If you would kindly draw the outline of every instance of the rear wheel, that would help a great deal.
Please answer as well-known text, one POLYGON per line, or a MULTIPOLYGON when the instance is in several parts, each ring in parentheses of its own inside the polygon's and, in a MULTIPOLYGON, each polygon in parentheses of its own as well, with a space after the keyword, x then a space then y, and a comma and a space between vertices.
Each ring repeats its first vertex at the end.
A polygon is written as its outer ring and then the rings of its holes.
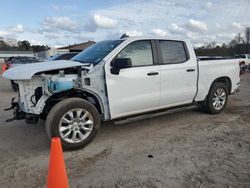
POLYGON ((97 110, 92 104, 85 100, 78 98, 68 98, 70 99, 65 99, 58 103, 52 108, 47 117, 46 122, 46 130, 49 138, 57 137, 61 137, 62 144, 64 149, 75 149, 80 148, 86 146, 89 142, 93 140, 100 126, 100 116, 97 110))
POLYGON ((226 85, 218 82, 219 83, 215 83, 212 85, 208 95, 205 107, 205 109, 208 113, 215 114, 220 113, 225 108, 228 98, 228 89, 226 85))

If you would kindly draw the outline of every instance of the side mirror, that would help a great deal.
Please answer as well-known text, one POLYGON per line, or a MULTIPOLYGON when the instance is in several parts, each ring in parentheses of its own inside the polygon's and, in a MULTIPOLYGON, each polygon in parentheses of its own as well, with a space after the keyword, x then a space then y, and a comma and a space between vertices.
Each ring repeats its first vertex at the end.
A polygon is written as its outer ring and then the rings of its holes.
POLYGON ((118 75, 121 68, 122 69, 132 67, 132 62, 130 58, 116 58, 116 59, 112 61, 110 65, 111 65, 112 69, 111 67, 111 73, 114 74, 118 75))

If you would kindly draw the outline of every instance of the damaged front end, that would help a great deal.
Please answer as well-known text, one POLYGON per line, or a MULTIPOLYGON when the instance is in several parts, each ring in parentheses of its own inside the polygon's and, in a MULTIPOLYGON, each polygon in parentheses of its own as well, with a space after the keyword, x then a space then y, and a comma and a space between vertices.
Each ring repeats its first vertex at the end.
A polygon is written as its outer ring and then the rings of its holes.
POLYGON ((65 75, 64 70, 56 71, 47 73, 43 73, 35 75, 29 80, 14 80, 18 85, 18 96, 11 100, 11 107, 4 110, 13 110, 13 117, 5 121, 9 122, 14 120, 18 120, 25 119, 27 123, 37 123, 38 119, 44 108, 46 104, 47 99, 53 95, 77 87, 77 78, 78 78, 77 74, 69 74, 65 75))
MULTIPOLYGON (((85 99, 100 107, 100 111, 104 112, 104 111, 108 112, 107 95, 105 90, 104 75, 103 69, 98 66, 79 66, 70 68, 57 70, 47 71, 33 75, 31 79, 23 80, 15 80, 19 87, 18 93, 18 97, 12 99, 11 103, 11 107, 4 110, 13 110, 14 117, 5 121, 9 122, 15 120, 25 119, 27 123, 37 123, 37 122, 41 116, 45 116, 44 120, 45 119, 50 110, 56 103, 65 98, 70 97, 80 97, 85 99), (86 93, 91 93, 91 95, 87 95, 86 93)), ((109 113, 104 114, 104 119, 109 117, 109 113)))

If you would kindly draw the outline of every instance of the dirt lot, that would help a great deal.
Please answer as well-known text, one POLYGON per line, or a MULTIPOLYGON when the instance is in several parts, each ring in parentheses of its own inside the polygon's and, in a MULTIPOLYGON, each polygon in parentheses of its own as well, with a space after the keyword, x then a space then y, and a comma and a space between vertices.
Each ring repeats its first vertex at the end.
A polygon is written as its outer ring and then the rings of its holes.
MULTIPOLYGON (((218 115, 209 115, 198 111, 195 107, 191 107, 167 112, 163 115, 129 123, 123 124, 106 123, 102 125, 101 130, 94 141, 85 148, 80 150, 65 153, 65 159, 71 187, 178 187, 250 187, 250 72, 242 76, 241 85, 241 92, 231 97, 225 112, 218 115)), ((15 93, 11 90, 9 82, 0 78, 0 177, 0 187, 45 187, 46 183, 47 169, 49 157, 49 142, 44 129, 44 122, 40 121, 37 125, 28 125, 23 121, 16 121, 6 124, 5 120, 11 116, 11 111, 5 112, 1 110, 9 105, 9 101, 15 93)))

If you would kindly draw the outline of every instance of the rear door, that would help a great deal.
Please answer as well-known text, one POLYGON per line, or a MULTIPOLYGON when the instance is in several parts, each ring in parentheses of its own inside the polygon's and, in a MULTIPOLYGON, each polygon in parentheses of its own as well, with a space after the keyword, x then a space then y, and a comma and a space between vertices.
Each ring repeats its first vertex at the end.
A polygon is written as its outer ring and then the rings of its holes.
POLYGON ((116 57, 119 58, 130 58, 132 62, 132 67, 128 68, 121 69, 118 75, 110 73, 110 66, 105 66, 106 77, 109 105, 112 119, 123 116, 134 114, 151 110, 159 107, 160 97, 160 65, 154 64, 156 63, 155 56, 156 58, 154 43, 150 40, 139 40, 141 41, 136 41, 129 44, 118 53, 116 57))
POLYGON ((195 95, 197 90, 196 86, 197 82, 197 63, 195 58, 190 58, 187 47, 186 43, 182 41, 164 40, 159 40, 157 43, 158 50, 160 58, 161 68, 161 92, 160 103, 162 107, 168 107, 190 103, 191 103, 195 95))

